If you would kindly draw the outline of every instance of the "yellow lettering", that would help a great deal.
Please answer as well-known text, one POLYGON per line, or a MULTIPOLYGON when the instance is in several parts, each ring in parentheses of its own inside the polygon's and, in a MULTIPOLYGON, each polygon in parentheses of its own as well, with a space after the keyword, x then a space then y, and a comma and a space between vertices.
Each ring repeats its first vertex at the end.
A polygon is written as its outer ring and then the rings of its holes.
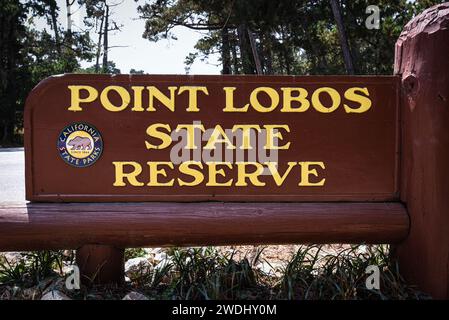
POLYGON ((201 87, 183 86, 179 88, 178 95, 182 94, 183 92, 188 91, 189 95, 189 105, 187 109, 186 108, 187 112, 198 112, 200 111, 197 100, 198 100, 198 92, 200 91, 207 95, 209 95, 207 88, 203 86, 201 87))
POLYGON ((204 149, 210 150, 211 149, 216 149, 216 148, 215 144, 220 143, 224 143, 226 144, 226 148, 231 150, 236 148, 229 139, 222 127, 220 125, 216 125, 204 149))
POLYGON ((164 149, 171 145, 172 141, 170 134, 168 134, 157 129, 164 128, 166 131, 170 133, 171 131, 170 125, 166 124, 157 123, 152 125, 151 125, 147 128, 146 132, 148 136, 160 139, 161 140, 161 144, 157 145, 150 144, 149 142, 145 141, 145 145, 147 149, 164 149))
POLYGON ((239 149, 244 150, 252 150, 253 148, 251 144, 250 137, 251 129, 255 129, 260 133, 261 129, 259 125, 252 125, 250 124, 246 125, 242 124, 238 124, 233 126, 232 131, 233 132, 240 130, 242 131, 242 143, 239 149))
POLYGON ((271 112, 272 111, 278 106, 279 102, 279 95, 275 89, 267 87, 259 87, 252 91, 252 92, 250 96, 250 102, 253 108, 257 111, 263 113, 271 112), (263 106, 260 102, 259 103, 258 96, 259 92, 263 92, 267 94, 270 98, 272 104, 268 107, 263 106))
POLYGON ((318 174, 316 169, 312 169, 309 167, 314 166, 318 166, 322 168, 323 169, 325 169, 325 166, 323 162, 298 162, 301 167, 301 182, 297 185, 300 186, 324 186, 325 182, 326 179, 324 178, 318 182, 314 183, 309 180, 310 176, 312 175, 318 178, 318 174))
POLYGON ((130 101, 130 95, 128 91, 122 87, 118 86, 107 86, 102 92, 100 96, 100 100, 102 104, 105 109, 112 112, 116 112, 123 111, 129 105, 130 101), (108 95, 110 91, 114 91, 118 93, 122 101, 120 106, 117 106, 113 105, 109 99, 108 95))
POLYGON ((294 166, 296 166, 296 162, 288 162, 288 167, 285 172, 283 176, 280 175, 278 169, 278 163, 272 162, 266 162, 265 164, 268 168, 277 186, 281 186, 284 182, 287 177, 294 166))
POLYGON ((339 94, 335 89, 328 87, 323 87, 318 89, 313 93, 312 98, 312 104, 314 108, 318 111, 322 113, 330 113, 336 110, 339 106, 341 102, 341 98, 339 94), (332 101, 332 106, 330 107, 325 107, 322 103, 320 99, 320 94, 322 93, 327 93, 330 97, 332 101))
POLYGON ((205 127, 201 124, 179 124, 176 129, 176 132, 180 131, 181 129, 185 129, 187 133, 187 140, 186 149, 198 149, 197 145, 195 145, 195 129, 199 129, 203 132, 205 132, 205 127))
POLYGON ((135 111, 144 111, 144 109, 142 106, 142 92, 145 87, 141 86, 132 86, 131 88, 134 92, 134 105, 132 109, 130 110, 135 111))
POLYGON ((223 186, 231 186, 233 181, 233 179, 228 180, 227 182, 221 183, 217 182, 217 175, 219 175, 223 177, 227 176, 226 175, 223 169, 218 169, 217 171, 217 166, 222 165, 224 165, 231 169, 232 169, 232 164, 227 162, 208 162, 207 165, 208 165, 209 175, 208 180, 209 180, 206 185, 207 186, 218 186, 216 187, 223 186))
POLYGON ((68 110, 73 112, 82 111, 82 108, 80 107, 80 103, 86 103, 93 102, 98 96, 98 92, 94 87, 81 85, 70 85, 68 87, 71 92, 71 104, 68 110), (87 91, 88 94, 87 97, 83 98, 80 97, 81 93, 81 90, 87 91))
POLYGON ((188 182, 184 181, 179 178, 177 179, 179 186, 196 186, 202 183, 204 179, 204 176, 201 171, 190 167, 192 166, 196 166, 200 168, 201 169, 203 169, 203 165, 201 162, 195 161, 188 161, 180 164, 179 169, 180 172, 190 176, 194 178, 194 180, 190 182, 188 182))
POLYGON ((287 132, 291 132, 288 125, 264 125, 264 127, 266 131, 266 143, 264 147, 264 149, 269 150, 288 150, 290 146, 291 142, 289 142, 283 146, 279 146, 276 139, 276 143, 274 139, 277 138, 281 140, 283 140, 283 136, 281 132, 276 129, 283 129, 287 132))
POLYGON ((307 100, 308 92, 303 88, 280 88, 283 92, 283 107, 280 112, 303 112, 307 111, 310 106, 310 102, 307 100), (300 106, 298 108, 294 108, 293 109, 292 104, 293 100, 300 103, 300 106), (292 96, 293 91, 298 92, 298 96, 292 96))
POLYGON ((263 172, 265 167, 261 164, 256 162, 237 162, 238 174, 238 179, 235 185, 236 186, 248 186, 247 181, 246 183, 246 178, 248 178, 254 186, 265 186, 266 184, 265 182, 261 182, 258 178, 263 172), (248 166, 252 166, 256 168, 256 170, 252 172, 247 172, 246 167, 248 166))
POLYGON ((360 104, 359 108, 355 109, 352 108, 346 104, 344 104, 344 108, 347 113, 363 113, 367 111, 371 108, 372 104, 371 98, 370 100, 369 97, 369 92, 367 88, 359 88, 355 87, 347 90, 344 95, 346 99, 350 101, 357 102, 360 104), (365 95, 357 94, 358 93, 356 92, 360 92, 364 94, 365 95))
POLYGON ((225 103, 225 108, 222 110, 225 112, 247 112, 248 108, 249 108, 249 104, 247 104, 243 107, 239 108, 234 107, 234 92, 236 89, 236 87, 224 87, 223 89, 225 92, 225 98, 226 96, 225 103))
POLYGON ((131 186, 141 186, 145 185, 142 183, 137 180, 137 176, 141 174, 142 170, 142 168, 140 164, 136 162, 112 162, 115 167, 115 181, 112 185, 116 187, 121 187, 126 186, 124 180, 126 178, 131 186), (124 172, 124 168, 125 166, 129 166, 133 167, 133 171, 126 173, 124 172))
POLYGON ((158 166, 164 165, 169 167, 170 169, 174 169, 174 166, 172 162, 159 161, 155 161, 153 162, 147 162, 148 166, 149 166, 150 176, 149 181, 146 186, 173 186, 174 182, 174 179, 169 180, 171 181, 165 182, 159 182, 158 180, 158 176, 163 175, 161 176, 167 177, 167 173, 165 169, 161 168, 159 170, 158 166))
POLYGON ((167 96, 154 86, 149 86, 147 87, 149 94, 149 106, 146 110, 153 112, 157 110, 154 107, 154 97, 158 100, 171 111, 174 112, 175 110, 175 92, 177 88, 178 87, 172 86, 168 87, 168 88, 170 92, 170 97, 167 96))

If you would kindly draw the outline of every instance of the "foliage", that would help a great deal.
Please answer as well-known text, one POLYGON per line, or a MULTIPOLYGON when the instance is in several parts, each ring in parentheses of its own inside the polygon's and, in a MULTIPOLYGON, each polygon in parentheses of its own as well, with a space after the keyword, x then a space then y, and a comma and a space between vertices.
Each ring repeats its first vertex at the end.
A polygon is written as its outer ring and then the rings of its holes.
MULTIPOLYGON (((145 20, 144 38, 153 41, 176 38, 174 28, 182 27, 201 32, 203 36, 196 44, 193 52, 186 52, 186 73, 196 60, 206 61, 213 54, 219 54, 223 74, 255 74, 257 69, 266 74, 342 74, 347 72, 342 56, 342 48, 333 13, 328 0, 257 0, 233 0, 224 2, 219 0, 152 0, 140 4, 135 16, 145 20)), ((99 73, 121 73, 114 63, 108 59, 108 53, 111 49, 108 33, 120 30, 122 26, 114 19, 114 13, 120 4, 120 0, 67 0, 66 5, 73 3, 86 8, 83 31, 74 31, 68 22, 65 28, 57 21, 62 11, 55 0, 3 0, 0 13, 0 146, 21 144, 23 109, 26 96, 39 81, 50 75, 70 72, 99 73), (39 32, 32 27, 35 19, 44 19, 49 25, 39 32), (93 62, 93 66, 85 69, 79 68, 82 61, 93 62), (94 42, 90 35, 98 35, 94 42)), ((426 8, 443 0, 379 0, 369 3, 380 7, 381 21, 379 30, 368 30, 364 24, 366 17, 366 1, 356 0, 338 0, 350 54, 357 74, 392 74, 395 42, 404 26, 414 15, 426 8)), ((131 74, 144 74, 142 70, 130 69, 131 74)))
MULTIPOLYGON (((0 124, 0 146, 16 145, 22 143, 20 134, 23 127, 23 109, 26 97, 33 87, 42 80, 51 75, 76 72, 95 73, 107 73, 116 74, 120 73, 114 62, 107 60, 107 53, 110 48, 104 34, 110 31, 119 30, 117 23, 109 18, 112 13, 108 13, 108 22, 105 28, 99 31, 106 43, 101 44, 101 36, 97 45, 90 37, 90 30, 97 19, 102 19, 106 16, 105 6, 112 7, 116 5, 105 0, 79 0, 77 4, 86 6, 88 14, 86 18, 86 30, 74 31, 69 24, 64 29, 58 21, 61 10, 55 0, 30 0, 26 1, 4 0, 0 9, 0 124), (48 26, 39 31, 34 28, 34 21, 39 18, 47 20, 48 26), (96 63, 93 67, 85 69, 80 68, 81 61, 91 61, 96 57, 96 63), (104 59, 101 70, 98 67, 98 59, 103 52, 104 59)), ((76 2, 72 0, 65 3, 68 5, 76 2)))
POLYGON ((133 67, 131 70, 130 68, 129 74, 142 75, 146 74, 145 73, 145 71, 143 70, 135 70, 133 67))
POLYGON ((144 257, 146 253, 144 249, 142 248, 129 248, 125 249, 125 261, 127 261, 127 260, 139 257, 144 257))
POLYGON ((51 75, 72 72, 79 67, 79 60, 88 60, 92 58, 91 49, 91 42, 88 33, 66 32, 56 23, 50 23, 56 21, 59 9, 54 0, 35 0, 24 2, 13 0, 3 0, 0 12, 1 27, 0 32, 0 114, 0 143, 4 145, 18 143, 17 134, 22 127, 22 118, 24 102, 29 91, 41 80, 51 75), (40 32, 29 27, 35 17, 42 17, 47 18, 52 29, 52 35, 45 29, 40 32))
POLYGON ((75 72, 75 73, 94 74, 120 74, 121 70, 117 68, 115 63, 112 61, 108 61, 106 67, 101 69, 97 70, 97 67, 94 65, 90 67, 86 68, 78 68, 75 72))
POLYGON ((12 282, 28 286, 38 283, 48 277, 56 274, 55 270, 62 270, 64 256, 62 251, 47 251, 22 252, 18 261, 11 261, 4 257, 0 257, 0 283, 8 283, 12 282))
MULTIPOLYGON (((273 268, 274 272, 267 272, 260 268, 261 263, 270 265, 270 261, 262 257, 262 250, 250 259, 247 255, 236 258, 236 252, 225 252, 217 247, 189 248, 174 248, 166 250, 164 257, 161 261, 155 261, 148 257, 151 267, 144 267, 139 276, 122 286, 82 286, 80 290, 65 292, 74 299, 120 299, 129 291, 140 291, 152 299, 189 299, 198 300, 211 299, 246 300, 250 299, 341 300, 366 300, 429 299, 430 297, 405 282, 401 276, 396 262, 390 255, 388 245, 358 245, 336 250, 328 246, 309 245, 301 247, 290 259, 280 266, 273 268), (368 265, 378 266, 380 270, 380 290, 367 289, 365 283, 368 276, 365 272, 368 265)), ((55 252, 37 252, 23 253, 23 258, 13 263, 0 257, 0 293, 17 285, 16 297, 35 284, 38 288, 49 277, 61 272, 61 264, 71 262, 61 251, 55 252)), ((127 258, 146 257, 144 249, 127 249, 125 253, 127 258)))
MULTIPOLYGON (((179 26, 204 32, 204 36, 198 41, 195 47, 196 51, 187 55, 186 62, 188 67, 198 58, 204 60, 213 53, 220 53, 224 73, 241 74, 256 73, 255 56, 260 59, 264 74, 346 74, 336 26, 328 0, 281 0, 277 1, 263 0, 258 1, 238 0, 224 2, 216 0, 154 0, 139 7, 140 16, 146 20, 146 28, 143 36, 153 42, 174 37, 173 29, 179 26), (256 38, 257 55, 252 53, 248 39, 250 33, 256 38)), ((393 74, 394 45, 403 27, 415 14, 432 5, 443 1, 420 0, 416 1, 396 0, 391 1, 379 0, 368 3, 380 7, 381 21, 380 30, 370 30, 365 27, 367 1, 341 0, 340 3, 343 19, 357 74, 393 74)))
POLYGON ((355 299, 424 299, 429 297, 407 285, 399 272, 397 264, 390 259, 386 246, 353 246, 336 253, 326 254, 321 246, 309 246, 299 250, 283 270, 283 276, 278 284, 279 296, 289 299, 310 299, 314 300, 323 298, 340 300, 355 299), (381 290, 366 289, 366 278, 365 269, 371 265, 377 266, 381 270, 380 285, 381 290))
MULTIPOLYGON (((89 73, 110 73, 111 68, 111 63, 108 59, 108 53, 111 48, 109 45, 109 33, 112 31, 120 31, 122 26, 112 19, 113 12, 111 10, 123 2, 115 2, 111 0, 78 0, 78 3, 86 8, 86 16, 84 19, 85 26, 94 31, 94 33, 98 34, 98 38, 95 50, 95 65, 92 67, 93 71, 89 73), (103 55, 103 60, 100 69, 100 56, 103 55)), ((114 65, 113 71, 117 72, 114 65)))
POLYGON ((256 287, 256 275, 250 264, 246 258, 238 262, 232 259, 232 255, 222 255, 216 248, 210 247, 203 248, 175 249, 168 252, 172 265, 171 283, 166 293, 174 299, 242 299, 241 291, 256 287))

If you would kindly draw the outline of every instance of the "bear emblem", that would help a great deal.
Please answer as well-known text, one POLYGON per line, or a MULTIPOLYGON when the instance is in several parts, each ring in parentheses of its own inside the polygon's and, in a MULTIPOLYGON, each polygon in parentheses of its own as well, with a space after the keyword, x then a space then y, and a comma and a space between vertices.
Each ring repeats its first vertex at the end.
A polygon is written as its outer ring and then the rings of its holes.
POLYGON ((92 148, 91 141, 90 139, 86 137, 77 136, 71 140, 67 143, 67 145, 72 147, 71 151, 72 150, 91 150, 92 148))

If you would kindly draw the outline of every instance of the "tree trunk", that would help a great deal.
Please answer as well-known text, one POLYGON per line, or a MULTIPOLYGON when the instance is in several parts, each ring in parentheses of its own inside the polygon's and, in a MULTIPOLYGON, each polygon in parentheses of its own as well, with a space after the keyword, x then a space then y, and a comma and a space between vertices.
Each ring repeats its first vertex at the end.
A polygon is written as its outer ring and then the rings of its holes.
POLYGON ((69 40, 71 44, 72 30, 72 15, 71 8, 75 1, 76 0, 66 0, 67 16, 67 36, 69 39, 69 40))
POLYGON ((336 0, 330 0, 332 10, 337 27, 338 31, 339 38, 343 54, 346 71, 349 74, 354 74, 355 72, 352 58, 348 42, 344 27, 339 4, 336 0))
POLYGON ((98 34, 99 34, 98 39, 96 55, 95 72, 98 73, 99 73, 100 69, 100 60, 102 41, 103 30, 103 26, 105 18, 105 15, 103 14, 101 19, 100 26, 98 34))
POLYGON ((253 34, 249 27, 248 29, 247 27, 248 36, 252 51, 253 57, 255 63, 256 71, 258 75, 262 75, 263 74, 259 55, 257 48, 255 39, 253 34))
POLYGON ((291 69, 290 60, 288 54, 288 49, 284 46, 283 50, 283 54, 285 62, 286 74, 289 75, 291 74, 291 69))
POLYGON ((266 74, 273 74, 272 55, 272 50, 270 33, 268 32, 267 32, 263 34, 262 38, 264 45, 263 44, 264 52, 264 59, 266 67, 266 74))
POLYGON ((243 73, 246 74, 254 74, 254 68, 251 59, 250 51, 248 43, 247 34, 247 28, 245 23, 243 23, 239 25, 237 29, 239 41, 240 53, 242 63, 243 73))
POLYGON ((55 42, 56 48, 59 55, 61 55, 61 45, 60 41, 59 32, 57 24, 57 6, 56 1, 52 1, 50 4, 50 13, 52 25, 53 31, 54 29, 55 42))
POLYGON ((3 130, 2 139, 1 141, 3 145, 6 145, 8 143, 9 139, 9 138, 8 121, 6 120, 5 120, 1 122, 3 122, 3 130))
POLYGON ((224 27, 221 32, 222 40, 222 46, 221 51, 223 68, 222 70, 222 74, 231 74, 231 63, 230 52, 229 37, 228 28, 224 27))
POLYGON ((281 28, 282 46, 282 55, 285 62, 286 73, 288 76, 291 72, 291 63, 288 50, 288 45, 286 45, 286 39, 285 35, 284 28, 281 28))
POLYGON ((232 60, 233 68, 233 74, 239 74, 239 63, 237 53, 237 49, 236 47, 237 45, 235 41, 231 44, 231 47, 232 60))
POLYGON ((103 63, 102 67, 104 73, 107 73, 108 69, 108 35, 109 9, 109 5, 105 4, 105 9, 104 24, 103 39, 104 37, 103 44, 103 63))
POLYGON ((20 47, 19 40, 18 22, 19 20, 18 15, 21 13, 18 13, 13 16, 6 19, 6 23, 7 27, 1 32, 6 34, 6 38, 5 52, 2 52, 2 68, 5 67, 1 71, 6 75, 4 84, 2 83, 4 98, 2 96, 2 101, 3 105, 0 106, 3 110, 1 117, 3 118, 3 125, 4 123, 3 132, 2 143, 6 144, 13 141, 14 135, 15 117, 17 106, 18 88, 20 86, 17 81, 17 63, 18 51, 20 47))

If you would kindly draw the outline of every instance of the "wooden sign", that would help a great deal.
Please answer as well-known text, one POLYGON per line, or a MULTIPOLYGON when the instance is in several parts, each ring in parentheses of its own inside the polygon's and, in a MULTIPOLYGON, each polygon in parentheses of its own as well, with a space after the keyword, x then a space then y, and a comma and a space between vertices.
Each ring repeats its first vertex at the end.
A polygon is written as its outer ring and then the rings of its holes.
POLYGON ((25 114, 27 199, 33 201, 84 201, 202 201, 381 201, 397 199, 399 77, 304 76, 147 76, 65 75, 48 78, 34 89, 27 101, 25 114))

